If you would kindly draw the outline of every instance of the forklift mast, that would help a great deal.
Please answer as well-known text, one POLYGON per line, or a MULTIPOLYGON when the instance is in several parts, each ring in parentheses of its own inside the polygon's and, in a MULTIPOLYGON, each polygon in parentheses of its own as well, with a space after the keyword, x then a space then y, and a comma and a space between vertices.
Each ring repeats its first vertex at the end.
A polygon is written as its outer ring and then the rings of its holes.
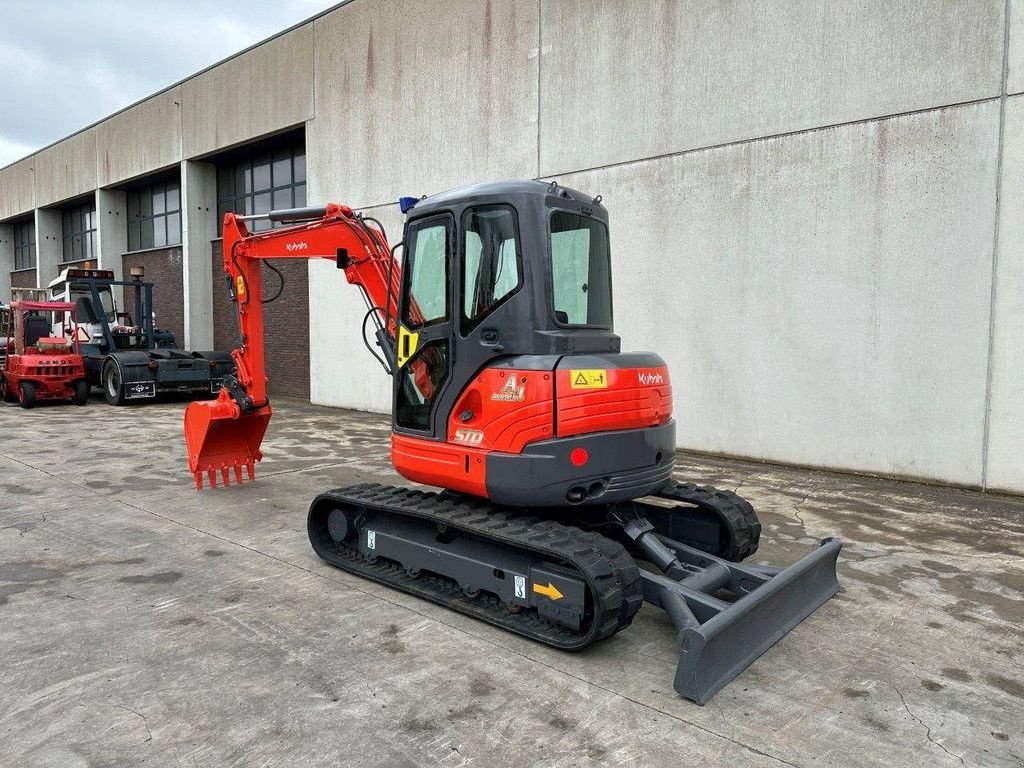
POLYGON ((157 347, 153 316, 153 283, 135 279, 129 281, 115 280, 113 270, 70 269, 49 287, 52 296, 75 302, 81 321, 94 329, 92 342, 101 341, 104 349, 110 351, 128 346, 139 349, 153 349, 157 347), (134 312, 129 323, 121 324, 116 320, 129 319, 126 313, 117 311, 111 290, 112 286, 134 288, 134 312), (106 310, 103 298, 105 292, 112 309, 106 310), (114 328, 123 329, 118 331, 115 338, 114 328), (82 288, 87 295, 74 295, 83 293, 82 288))

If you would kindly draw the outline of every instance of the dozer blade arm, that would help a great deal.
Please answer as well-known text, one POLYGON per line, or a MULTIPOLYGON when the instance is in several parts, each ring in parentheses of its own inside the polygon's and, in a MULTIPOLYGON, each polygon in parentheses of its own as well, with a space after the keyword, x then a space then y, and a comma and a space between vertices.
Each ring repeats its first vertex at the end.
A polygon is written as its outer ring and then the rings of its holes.
POLYGON ((231 353, 237 369, 214 401, 191 403, 185 412, 184 431, 189 464, 197 488, 202 488, 204 473, 214 486, 218 472, 226 486, 233 471, 237 483, 242 481, 242 467, 246 468, 249 479, 255 479, 255 463, 262 459, 261 444, 272 414, 267 392, 261 274, 261 261, 271 259, 329 259, 345 271, 347 280, 361 289, 377 326, 376 340, 389 346, 384 356, 393 359, 400 269, 394 259, 382 227, 343 206, 329 203, 325 208, 276 211, 260 216, 241 216, 225 213, 223 232, 224 271, 228 275, 231 298, 236 304, 240 330, 240 345, 231 353), (292 225, 256 234, 248 232, 246 221, 259 218, 292 225))
POLYGON ((667 612, 676 626, 679 658, 673 687, 679 694, 702 705, 787 633, 839 591, 835 565, 842 545, 837 539, 826 539, 819 548, 784 570, 732 563, 660 536, 660 540, 690 572, 689 576, 678 579, 641 570, 644 599, 667 612), (721 589, 742 595, 731 604, 711 594, 721 589))

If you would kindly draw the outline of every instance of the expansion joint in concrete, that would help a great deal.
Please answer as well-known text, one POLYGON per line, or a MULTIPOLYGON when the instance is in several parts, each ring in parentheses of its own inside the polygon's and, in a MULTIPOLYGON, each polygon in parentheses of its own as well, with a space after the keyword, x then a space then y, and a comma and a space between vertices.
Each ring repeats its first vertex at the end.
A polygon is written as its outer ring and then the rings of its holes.
POLYGON ((542 111, 542 83, 543 61, 543 0, 537 0, 537 60, 537 95, 536 118, 536 155, 537 159, 536 172, 536 179, 541 177, 541 151, 542 131, 541 127, 542 111))
POLYGON ((1004 0, 1004 31, 997 150, 994 196, 994 216, 991 267, 991 278, 985 399, 984 403, 981 471, 981 489, 988 490, 988 479, 994 363, 997 301, 998 297, 998 278, 1001 210, 1005 136, 1006 109, 1008 97, 1009 55, 1011 15, 1010 0, 1004 0))
POLYGON ((974 106, 989 103, 1005 97, 1005 93, 1000 95, 931 106, 923 108, 884 114, 853 120, 825 124, 776 133, 699 146, 686 149, 603 164, 584 168, 568 169, 542 174, 538 168, 538 178, 551 179, 563 176, 619 168, 666 159, 676 158, 708 151, 751 144, 852 126, 881 122, 897 118, 925 114, 943 110, 974 106))

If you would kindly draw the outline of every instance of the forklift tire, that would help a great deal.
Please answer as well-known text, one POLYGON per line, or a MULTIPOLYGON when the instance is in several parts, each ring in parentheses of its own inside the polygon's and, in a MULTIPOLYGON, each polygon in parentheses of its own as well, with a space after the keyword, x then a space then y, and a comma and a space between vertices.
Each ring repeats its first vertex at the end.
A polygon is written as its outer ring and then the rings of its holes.
POLYGON ((28 409, 32 408, 35 404, 36 400, 35 395, 35 386, 29 381, 22 381, 19 386, 21 407, 28 409))
POLYGON ((85 380, 76 381, 74 388, 75 391, 73 401, 75 405, 82 406, 86 405, 88 401, 90 388, 88 384, 85 380))
POLYGON ((103 368, 102 383, 104 394, 108 404, 116 406, 124 405, 125 401, 122 378, 120 369, 116 362, 112 360, 108 360, 103 368))
POLYGON ((9 390, 6 378, 1 372, 0 375, 0 399, 7 403, 15 403, 18 399, 16 395, 9 390))

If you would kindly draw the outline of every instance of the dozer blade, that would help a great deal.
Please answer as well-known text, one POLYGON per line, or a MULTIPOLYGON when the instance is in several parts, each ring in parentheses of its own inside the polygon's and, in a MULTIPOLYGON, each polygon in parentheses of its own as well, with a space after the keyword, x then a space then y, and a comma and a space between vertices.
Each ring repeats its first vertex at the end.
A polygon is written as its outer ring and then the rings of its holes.
POLYGON ((218 472, 224 485, 229 485, 232 472, 238 485, 242 483, 242 467, 246 470, 249 480, 255 480, 255 463, 262 459, 261 444, 271 416, 270 404, 243 414, 223 388, 216 400, 191 403, 185 411, 184 430, 190 470, 193 474, 196 488, 202 490, 204 473, 211 487, 216 487, 218 472))
MULTIPOLYGON (((731 604, 702 591, 686 587, 687 579, 678 581, 656 574, 642 572, 645 599, 664 608, 672 617, 678 629, 679 656, 674 687, 679 694, 702 705, 787 633, 839 591, 835 565, 842 545, 838 540, 826 539, 818 549, 784 570, 726 563, 715 558, 715 568, 723 564, 730 569, 731 587, 748 592, 731 604)), ((689 548, 666 539, 666 544, 683 558, 689 548)))

